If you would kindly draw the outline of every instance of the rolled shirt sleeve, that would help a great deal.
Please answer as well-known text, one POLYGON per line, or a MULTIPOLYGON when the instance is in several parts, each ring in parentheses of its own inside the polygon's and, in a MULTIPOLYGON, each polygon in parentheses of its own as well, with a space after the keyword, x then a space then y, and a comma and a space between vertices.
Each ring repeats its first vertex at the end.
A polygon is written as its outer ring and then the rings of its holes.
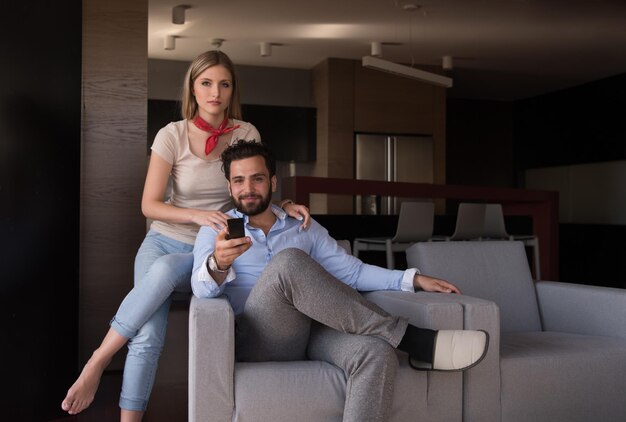
POLYGON ((202 298, 211 298, 220 296, 224 291, 226 285, 237 277, 235 271, 231 266, 223 283, 220 285, 212 278, 208 270, 207 265, 208 257, 213 251, 215 240, 217 233, 211 228, 206 226, 201 228, 196 239, 194 249, 194 261, 191 282, 192 290, 195 296, 202 298))

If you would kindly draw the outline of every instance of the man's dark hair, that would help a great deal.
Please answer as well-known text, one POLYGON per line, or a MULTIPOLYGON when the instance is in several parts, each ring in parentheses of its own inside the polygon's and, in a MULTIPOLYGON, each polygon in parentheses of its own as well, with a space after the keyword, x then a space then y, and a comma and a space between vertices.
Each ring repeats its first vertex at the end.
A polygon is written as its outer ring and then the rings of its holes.
POLYGON ((221 155, 222 166, 226 179, 230 181, 230 166, 232 161, 234 161, 257 156, 262 156, 269 171, 270 178, 276 174, 276 163, 273 155, 266 145, 261 142, 241 140, 238 140, 223 151, 221 155))

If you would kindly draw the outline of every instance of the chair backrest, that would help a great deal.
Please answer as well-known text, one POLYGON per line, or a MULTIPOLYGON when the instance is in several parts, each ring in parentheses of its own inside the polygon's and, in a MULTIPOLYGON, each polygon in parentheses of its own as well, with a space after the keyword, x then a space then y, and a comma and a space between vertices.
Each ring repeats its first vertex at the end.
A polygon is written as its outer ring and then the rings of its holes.
POLYGON ((338 245, 346 250, 348 254, 352 254, 351 248, 352 250, 351 244, 349 240, 341 239, 342 240, 337 240, 338 245))
POLYGON ((485 204, 485 216, 482 237, 494 239, 507 239, 511 236, 507 232, 502 208, 501 204, 495 203, 491 204, 485 204))
POLYGON ((401 206, 395 235, 392 242, 402 242, 406 243, 410 242, 427 241, 432 237, 434 226, 434 202, 402 202, 401 206))
POLYGON ((510 237, 506 230, 503 212, 501 204, 495 203, 491 204, 477 203, 460 203, 458 210, 455 231, 449 240, 469 240, 482 238, 487 239, 509 239, 510 237))
POLYGON ((480 238, 482 235, 484 227, 486 208, 485 204, 481 203, 460 203, 458 208, 456 221, 455 230, 449 240, 468 240, 480 238))
POLYGON ((503 332, 542 331, 534 283, 532 279, 523 243, 516 241, 495 241, 440 242, 423 242, 412 245, 406 252, 408 267, 418 268, 423 274, 448 280, 459 287, 463 294, 493 301, 500 307, 501 328, 503 332))

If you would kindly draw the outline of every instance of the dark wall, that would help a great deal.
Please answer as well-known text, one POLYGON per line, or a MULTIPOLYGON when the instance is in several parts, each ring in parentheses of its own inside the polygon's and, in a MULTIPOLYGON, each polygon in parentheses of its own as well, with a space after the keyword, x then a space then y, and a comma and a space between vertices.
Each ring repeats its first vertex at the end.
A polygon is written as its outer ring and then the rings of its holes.
POLYGON ((148 99, 147 122, 148 128, 147 147, 147 154, 151 155, 151 148, 155 138, 159 130, 171 122, 181 120, 181 106, 179 101, 168 100, 148 99))
MULTIPOLYGON (((242 104, 242 119, 252 123, 258 130, 263 140, 272 149, 277 161, 314 162, 316 157, 316 108, 310 107, 276 106, 264 105, 242 104)), ((173 121, 181 120, 180 101, 148 99, 148 140, 147 144, 148 154, 156 135, 161 128, 173 121)))
POLYGON ((509 187, 514 186, 513 161, 513 124, 512 103, 508 102, 481 100, 469 100, 451 98, 447 99, 446 155, 446 180, 447 184, 464 185, 495 186, 509 187))
POLYGON ((77 331, 78 263, 81 103, 81 0, 71 0, 62 2, 9 0, 3 3, 2 14, 11 18, 3 20, 3 38, 9 41, 3 45, 3 64, 0 68, 0 180, 2 249, 0 327, 3 337, 1 368, 4 387, 0 400, 3 420, 48 420, 60 414, 60 403, 76 372, 77 352, 77 331))
POLYGON ((523 186, 523 170, 533 168, 566 165, 626 159, 626 120, 623 115, 626 108, 626 73, 576 87, 528 99, 511 102, 449 98, 447 102, 447 144, 447 184, 457 184, 495 186, 523 186))
MULTIPOLYGON (((514 168, 522 184, 524 170, 533 168, 570 165, 626 159, 626 73, 569 89, 517 102, 514 106, 514 168)), ((561 280, 580 283, 626 288, 626 275, 622 261, 626 251, 620 234, 626 232, 626 226, 590 224, 560 224, 560 268, 561 280)))
POLYGON ((626 73, 609 78, 561 91, 517 102, 514 106, 514 140, 515 170, 519 172, 531 168, 577 164, 626 159, 626 121, 625 117, 626 103, 626 73))
POLYGON ((626 226, 587 224, 560 224, 560 276, 563 281, 626 289, 626 266, 624 266, 624 257, 626 257, 626 244, 623 240, 626 235, 626 226))
POLYGON ((251 122, 259 131, 263 140, 273 152, 277 161, 313 162, 316 158, 316 109, 312 107, 271 106, 262 105, 242 104, 242 116, 243 120, 251 122))
MULTIPOLYGON (((447 184, 523 187, 525 169, 626 159, 626 73, 580 86, 512 103, 480 100, 448 99, 447 112, 447 184)), ((626 230, 625 226, 579 224, 560 224, 560 273, 561 281, 626 288, 626 279, 621 258, 625 250, 619 234, 626 230)))

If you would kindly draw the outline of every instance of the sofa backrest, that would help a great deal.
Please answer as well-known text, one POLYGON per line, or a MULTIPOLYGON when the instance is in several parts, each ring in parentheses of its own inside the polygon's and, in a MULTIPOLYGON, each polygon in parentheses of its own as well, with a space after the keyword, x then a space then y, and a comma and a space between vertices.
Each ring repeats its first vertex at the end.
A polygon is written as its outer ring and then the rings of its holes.
POLYGON ((407 262, 408 266, 417 268, 424 274, 448 280, 460 288, 463 294, 493 301, 500 307, 501 332, 542 331, 535 289, 529 267, 523 242, 502 240, 503 241, 468 241, 424 242, 416 243, 406 250, 407 262))

